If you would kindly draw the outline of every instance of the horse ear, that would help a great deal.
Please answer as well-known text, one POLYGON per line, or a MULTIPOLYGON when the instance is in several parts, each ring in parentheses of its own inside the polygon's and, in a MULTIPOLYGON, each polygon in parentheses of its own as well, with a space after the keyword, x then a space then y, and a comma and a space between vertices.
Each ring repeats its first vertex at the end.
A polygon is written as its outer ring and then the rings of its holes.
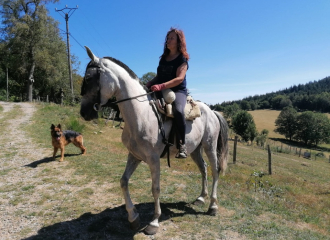
POLYGON ((95 56, 90 49, 86 46, 85 46, 87 53, 91 60, 97 63, 98 63, 99 60, 98 57, 95 56))

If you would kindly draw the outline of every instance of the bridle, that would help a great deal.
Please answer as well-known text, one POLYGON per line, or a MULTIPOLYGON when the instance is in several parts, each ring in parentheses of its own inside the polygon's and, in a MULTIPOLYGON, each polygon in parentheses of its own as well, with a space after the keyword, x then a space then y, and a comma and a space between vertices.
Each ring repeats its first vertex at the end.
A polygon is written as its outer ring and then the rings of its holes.
POLYGON ((141 84, 143 87, 147 92, 147 93, 128 98, 123 99, 113 102, 110 101, 110 98, 106 104, 100 105, 101 100, 101 96, 100 89, 101 91, 100 84, 100 68, 98 65, 91 63, 93 64, 91 64, 87 66, 85 75, 81 91, 81 95, 84 95, 86 92, 86 88, 85 90, 84 84, 88 84, 89 79, 96 81, 98 91, 97 94, 97 102, 93 104, 93 109, 98 112, 102 110, 102 107, 108 106, 112 106, 117 104, 123 102, 135 99, 140 97, 149 95, 154 93, 153 91, 149 91, 145 86, 141 84), (88 74, 88 77, 86 73, 90 69, 93 74, 88 74))

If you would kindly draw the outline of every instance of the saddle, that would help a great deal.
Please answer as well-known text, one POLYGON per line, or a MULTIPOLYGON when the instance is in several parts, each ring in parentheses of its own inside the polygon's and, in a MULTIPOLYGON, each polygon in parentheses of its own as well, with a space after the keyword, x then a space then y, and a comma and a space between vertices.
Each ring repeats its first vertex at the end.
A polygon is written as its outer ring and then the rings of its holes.
MULTIPOLYGON (((170 89, 164 89, 166 90, 162 90, 162 92, 163 98, 155 100, 156 105, 159 112, 164 115, 171 118, 174 118, 172 104, 175 99, 175 93, 170 89)), ((201 116, 201 112, 199 107, 192 97, 188 95, 187 98, 187 102, 185 108, 185 119, 189 121, 193 121, 196 118, 201 116)))
MULTIPOLYGON (((174 138, 177 137, 176 132, 176 128, 175 123, 172 127, 170 131, 169 138, 166 138, 164 129, 163 124, 163 120, 160 114, 167 117, 174 118, 172 104, 175 99, 175 94, 171 89, 162 90, 162 96, 159 100, 158 98, 150 101, 150 102, 157 117, 158 123, 163 139, 163 143, 166 145, 160 157, 162 158, 167 154, 168 165, 170 168, 170 149, 169 151, 170 146, 173 146, 174 138)), ((187 96, 187 103, 185 107, 185 119, 192 122, 196 118, 201 116, 201 112, 199 107, 195 101, 193 100, 191 96, 187 96)), ((176 143, 178 148, 179 139, 177 139, 176 143)))

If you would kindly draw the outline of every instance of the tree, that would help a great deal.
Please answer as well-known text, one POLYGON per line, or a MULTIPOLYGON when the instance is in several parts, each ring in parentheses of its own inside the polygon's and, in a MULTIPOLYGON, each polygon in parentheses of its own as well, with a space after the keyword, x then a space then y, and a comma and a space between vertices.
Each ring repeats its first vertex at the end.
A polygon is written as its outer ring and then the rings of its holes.
POLYGON ((261 102, 260 105, 260 109, 269 109, 270 107, 269 101, 265 100, 261 102))
POLYGON ((297 118, 298 114, 296 110, 292 107, 285 107, 280 113, 278 117, 275 121, 275 125, 276 127, 274 131, 275 132, 285 136, 286 139, 292 140, 292 138, 296 132, 297 128, 297 118))
POLYGON ((258 108, 258 104, 254 101, 251 101, 250 103, 250 107, 252 111, 256 110, 258 108))
POLYGON ((232 119, 240 110, 240 108, 238 104, 237 103, 233 103, 235 104, 225 106, 223 109, 223 113, 224 117, 226 120, 229 126, 230 124, 232 119))
POLYGON ((150 81, 155 77, 156 77, 157 74, 153 72, 149 72, 145 74, 144 74, 140 79, 143 84, 145 84, 150 81))
POLYGON ((312 134, 312 140, 311 138, 312 143, 316 145, 316 146, 321 143, 329 143, 330 137, 330 120, 325 114, 319 113, 314 113, 314 119, 315 123, 314 128, 312 134))
POLYGON ((297 132, 295 136, 295 139, 311 145, 313 144, 317 146, 319 144, 324 142, 326 143, 330 141, 330 121, 328 117, 324 114, 320 113, 314 113, 310 111, 307 111, 298 116, 297 121, 297 125, 298 127, 297 132))
POLYGON ((292 106, 292 103, 290 99, 288 98, 283 98, 280 102, 279 106, 281 110, 282 109, 286 107, 291 106, 292 106))
POLYGON ((287 100, 286 96, 281 95, 277 95, 271 99, 271 105, 273 109, 282 109, 281 106, 281 102, 285 100, 286 98, 287 100))
POLYGON ((312 130, 313 120, 313 112, 309 111, 305 111, 307 112, 304 112, 297 117, 297 131, 294 137, 296 140, 304 142, 307 146, 308 143, 310 143, 312 130))
POLYGON ((251 107, 249 102, 245 100, 242 100, 241 104, 240 105, 242 110, 246 110, 246 111, 250 110, 251 107))
POLYGON ((58 24, 48 14, 45 4, 58 2, 58 0, 35 0, 31 1, 25 0, 0 0, 0 5, 2 16, 3 35, 1 40, 2 44, 1 52, 5 57, 9 65, 9 73, 12 79, 16 81, 19 86, 19 91, 23 94, 25 85, 27 88, 27 99, 32 102, 32 93, 41 95, 46 92, 49 93, 52 88, 63 88, 65 92, 68 84, 63 83, 64 79, 68 79, 68 73, 65 72, 67 68, 66 49, 65 43, 60 36, 57 28, 58 24), (33 91, 33 85, 37 88, 33 91))
POLYGON ((267 139, 269 131, 267 129, 263 129, 261 132, 261 133, 258 134, 256 138, 257 145, 264 146, 265 143, 267 139))
POLYGON ((244 141, 249 141, 249 139, 252 143, 254 139, 257 135, 256 126, 254 121, 252 115, 247 112, 248 111, 241 110, 233 117, 232 121, 232 125, 234 132, 240 136, 241 136, 244 141))

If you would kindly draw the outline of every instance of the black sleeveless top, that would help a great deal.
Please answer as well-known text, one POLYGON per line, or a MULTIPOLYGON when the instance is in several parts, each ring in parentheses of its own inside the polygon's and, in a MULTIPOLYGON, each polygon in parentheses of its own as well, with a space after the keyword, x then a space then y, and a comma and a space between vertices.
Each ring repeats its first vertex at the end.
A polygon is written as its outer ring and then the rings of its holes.
MULTIPOLYGON (((179 66, 186 62, 188 66, 188 62, 187 60, 183 55, 181 52, 178 57, 170 61, 167 61, 163 58, 159 61, 159 65, 157 69, 157 79, 158 79, 157 83, 159 84, 167 82, 175 78, 176 78, 176 73, 179 66)), ((177 92, 182 92, 187 94, 186 81, 186 76, 185 76, 183 81, 177 86, 171 88, 172 91, 177 92)))

